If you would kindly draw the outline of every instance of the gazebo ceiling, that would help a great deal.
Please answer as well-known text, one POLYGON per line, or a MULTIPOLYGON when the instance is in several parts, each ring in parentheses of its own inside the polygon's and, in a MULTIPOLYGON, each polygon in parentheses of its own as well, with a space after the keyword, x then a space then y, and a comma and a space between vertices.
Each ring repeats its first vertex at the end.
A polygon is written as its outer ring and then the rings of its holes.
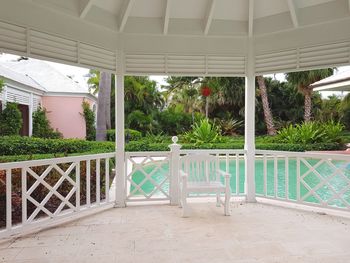
POLYGON ((253 1, 247 0, 26 0, 31 4, 71 16, 116 32, 131 34, 186 35, 233 36, 256 36, 290 30, 297 28, 338 19, 349 17, 349 1, 335 0, 257 0, 253 1))
POLYGON ((1 0, 0 17, 0 51, 9 52, 114 71, 117 56, 116 50, 124 52, 120 59, 125 59, 125 72, 136 74, 174 74, 241 75, 245 74, 248 53, 253 51, 256 73, 289 71, 333 65, 348 64, 350 55, 350 0, 344 0, 1 0), (250 52, 247 47, 253 42, 250 52))

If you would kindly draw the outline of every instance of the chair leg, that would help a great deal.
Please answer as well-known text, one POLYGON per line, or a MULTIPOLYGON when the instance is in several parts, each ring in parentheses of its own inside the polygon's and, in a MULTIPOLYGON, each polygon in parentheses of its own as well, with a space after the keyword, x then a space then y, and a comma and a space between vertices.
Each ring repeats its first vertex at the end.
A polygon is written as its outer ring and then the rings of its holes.
POLYGON ((185 191, 182 191, 181 199, 182 211, 183 212, 182 217, 189 217, 189 208, 187 202, 187 195, 185 191))
POLYGON ((216 206, 218 207, 222 206, 221 205, 220 192, 219 194, 219 191, 216 195, 216 206))
POLYGON ((179 208, 180 208, 184 207, 182 205, 182 191, 180 186, 179 195, 179 208))
POLYGON ((231 214, 230 208, 230 204, 231 194, 230 187, 226 187, 225 194, 225 203, 224 212, 225 216, 230 216, 231 214))

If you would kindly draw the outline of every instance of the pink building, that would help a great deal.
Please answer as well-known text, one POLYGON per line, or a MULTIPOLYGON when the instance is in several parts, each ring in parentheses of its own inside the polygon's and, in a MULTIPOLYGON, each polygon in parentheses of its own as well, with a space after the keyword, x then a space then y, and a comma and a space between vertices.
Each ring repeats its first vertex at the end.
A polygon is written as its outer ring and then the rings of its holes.
POLYGON ((65 138, 86 138, 85 122, 82 113, 82 103, 84 100, 89 102, 93 110, 95 110, 97 101, 96 97, 89 93, 88 89, 81 86, 70 78, 62 74, 45 62, 33 59, 5 62, 0 62, 0 76, 5 82, 5 86, 0 95, 0 103, 2 108, 6 107, 6 102, 15 102, 19 104, 19 109, 21 110, 23 119, 23 126, 20 134, 26 136, 31 136, 32 132, 32 114, 40 105, 46 109, 48 118, 50 121, 52 128, 56 129, 62 133, 65 138))

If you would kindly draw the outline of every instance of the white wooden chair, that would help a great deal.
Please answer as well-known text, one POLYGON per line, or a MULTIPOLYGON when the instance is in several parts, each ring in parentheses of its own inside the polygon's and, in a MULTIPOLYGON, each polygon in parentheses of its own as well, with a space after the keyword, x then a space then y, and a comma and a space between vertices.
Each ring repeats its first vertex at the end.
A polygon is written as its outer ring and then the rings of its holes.
POLYGON ((195 155, 189 155, 181 157, 180 168, 180 204, 183 209, 183 217, 189 217, 189 210, 187 202, 187 198, 190 193, 215 193, 217 200, 217 206, 224 205, 224 214, 228 216, 230 213, 230 196, 231 198, 230 179, 231 175, 228 173, 219 169, 219 158, 212 155, 197 154, 195 155), (221 199, 221 193, 224 193, 225 197, 224 203, 221 199), (224 180, 222 184, 222 176, 224 180))

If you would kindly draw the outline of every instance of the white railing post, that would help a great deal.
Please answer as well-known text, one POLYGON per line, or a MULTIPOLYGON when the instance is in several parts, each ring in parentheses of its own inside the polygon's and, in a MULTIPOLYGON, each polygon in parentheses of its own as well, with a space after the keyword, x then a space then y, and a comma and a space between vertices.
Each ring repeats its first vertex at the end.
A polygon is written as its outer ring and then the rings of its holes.
POLYGON ((177 144, 178 139, 177 135, 172 137, 173 144, 169 145, 170 151, 169 169, 170 173, 170 185, 169 189, 170 199, 170 204, 173 205, 178 205, 180 196, 179 195, 179 179, 180 159, 180 153, 181 145, 177 144))

